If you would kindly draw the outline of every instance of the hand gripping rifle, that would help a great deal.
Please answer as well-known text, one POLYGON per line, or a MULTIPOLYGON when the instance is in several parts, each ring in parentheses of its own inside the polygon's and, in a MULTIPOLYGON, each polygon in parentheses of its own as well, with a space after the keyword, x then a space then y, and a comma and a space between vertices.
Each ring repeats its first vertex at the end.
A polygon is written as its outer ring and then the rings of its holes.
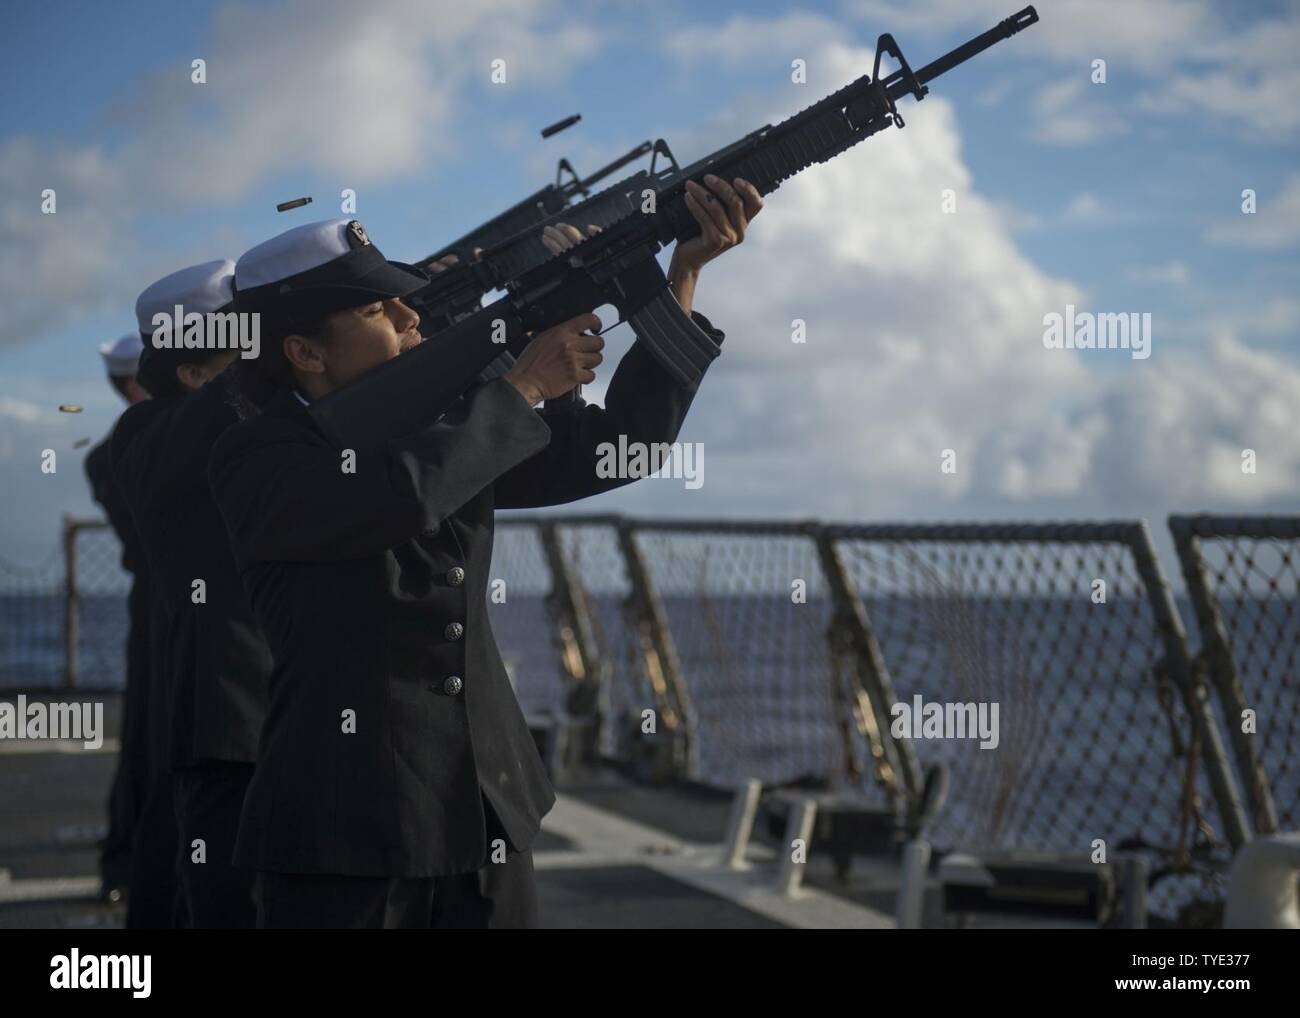
POLYGON ((629 163, 652 151, 654 147, 650 141, 645 141, 585 178, 581 179, 567 158, 562 158, 558 163, 555 183, 546 186, 456 240, 439 251, 415 263, 422 267, 449 254, 456 254, 464 262, 470 261, 476 248, 487 249, 512 236, 565 210, 576 195, 591 197, 591 187, 629 163))
POLYGON ((545 226, 568 220, 602 226, 625 214, 626 202, 619 199, 626 193, 637 192, 669 171, 655 168, 660 155, 668 159, 674 172, 679 168, 666 142, 659 138, 653 144, 648 140, 584 179, 579 179, 567 159, 560 160, 556 183, 540 190, 443 249, 414 263, 423 269, 448 254, 457 254, 460 263, 434 274, 430 286, 406 300, 421 313, 421 334, 430 336, 480 307, 483 296, 500 285, 497 280, 509 279, 551 257, 540 239, 545 226), (591 186, 648 152, 652 154, 649 170, 641 169, 592 196, 591 186), (585 199, 573 206, 569 202, 578 193, 585 199), (560 183, 566 171, 572 180, 560 183))
POLYGON ((913 71, 890 34, 879 36, 873 71, 777 125, 762 128, 661 181, 653 195, 653 212, 644 212, 618 184, 608 190, 616 207, 623 200, 630 204, 598 234, 513 276, 503 277, 488 259, 466 265, 507 294, 424 341, 421 345, 310 405, 316 423, 339 445, 353 446, 409 433, 436 421, 504 350, 517 355, 529 344, 530 333, 547 329, 604 304, 612 304, 662 366, 682 386, 693 391, 719 349, 677 304, 655 255, 666 243, 694 238, 700 230, 685 204, 685 181, 711 173, 727 180, 742 176, 765 195, 813 163, 824 162, 889 126, 904 126, 895 103, 906 95, 925 98, 928 82, 1039 20, 1031 5, 917 71, 913 71), (899 68, 882 79, 881 60, 888 54, 899 68))

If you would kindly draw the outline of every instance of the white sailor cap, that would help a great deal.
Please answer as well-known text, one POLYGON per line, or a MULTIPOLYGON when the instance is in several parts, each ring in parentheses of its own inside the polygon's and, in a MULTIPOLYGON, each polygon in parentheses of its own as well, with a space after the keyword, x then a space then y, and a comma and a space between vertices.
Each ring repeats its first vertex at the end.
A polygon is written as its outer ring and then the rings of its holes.
POLYGON ((139 364, 140 373, 147 375, 171 375, 180 364, 205 361, 218 352, 204 346, 187 347, 181 343, 164 342, 160 347, 154 340, 156 315, 165 314, 168 321, 175 322, 178 306, 182 316, 192 313, 205 314, 228 311, 232 306, 235 263, 227 258, 191 266, 164 277, 146 288, 136 300, 136 314, 144 348, 139 364))
POLYGON ((174 315, 176 306, 181 306, 186 314, 193 312, 204 314, 227 310, 232 302, 235 263, 226 258, 191 266, 164 277, 145 289, 136 300, 136 313, 139 330, 145 338, 153 334, 155 314, 164 313, 170 318, 174 315))
POLYGON ((136 375, 143 346, 142 338, 137 331, 122 336, 115 340, 103 342, 99 346, 99 351, 105 363, 110 378, 128 378, 136 375))
POLYGON ((429 284, 429 277, 421 268, 387 260, 370 240, 363 226, 355 220, 335 219, 297 226, 249 250, 239 259, 235 271, 236 308, 242 312, 257 312, 275 317, 290 325, 311 322, 331 313, 384 299, 405 297, 429 284))

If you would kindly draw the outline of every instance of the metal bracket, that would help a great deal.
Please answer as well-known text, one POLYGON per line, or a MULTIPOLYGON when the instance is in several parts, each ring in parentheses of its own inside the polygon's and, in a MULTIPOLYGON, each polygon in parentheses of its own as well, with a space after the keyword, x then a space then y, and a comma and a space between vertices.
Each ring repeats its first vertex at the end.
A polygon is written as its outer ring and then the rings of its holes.
MULTIPOLYGON (((880 86, 882 81, 880 73, 882 56, 888 54, 899 64, 900 70, 889 76, 891 80, 898 76, 906 85, 908 90, 919 102, 929 92, 928 87, 920 83, 891 34, 879 35, 871 81, 880 86)), ((882 88, 883 98, 896 126, 902 128, 906 125, 897 110, 895 101, 886 89, 882 88)))
POLYGON ((650 176, 654 177, 656 170, 657 159, 661 154, 668 161, 674 173, 680 173, 680 167, 673 153, 665 140, 661 138, 655 140, 652 150, 652 156, 649 169, 650 176))
POLYGON ((571 177, 573 187, 586 198, 590 192, 567 158, 562 158, 558 161, 555 185, 557 189, 563 189, 562 178, 566 170, 571 177))

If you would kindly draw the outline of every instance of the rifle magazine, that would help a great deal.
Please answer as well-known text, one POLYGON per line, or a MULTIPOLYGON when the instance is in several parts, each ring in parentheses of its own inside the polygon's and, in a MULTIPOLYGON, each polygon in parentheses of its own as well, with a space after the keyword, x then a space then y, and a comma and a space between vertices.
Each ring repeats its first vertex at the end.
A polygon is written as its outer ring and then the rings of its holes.
POLYGON ((720 354, 720 346, 685 313, 669 290, 665 290, 628 318, 637 336, 678 384, 692 391, 696 389, 710 363, 720 354))

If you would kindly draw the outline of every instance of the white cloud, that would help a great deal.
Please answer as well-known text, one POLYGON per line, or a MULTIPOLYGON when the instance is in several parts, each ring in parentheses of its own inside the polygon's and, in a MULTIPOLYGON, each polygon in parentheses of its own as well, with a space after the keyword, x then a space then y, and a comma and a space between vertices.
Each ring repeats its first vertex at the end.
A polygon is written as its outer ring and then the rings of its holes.
POLYGON ((1009 232, 1014 233, 1029 232, 1043 227, 1043 219, 1038 215, 1013 203, 1007 202, 990 202, 990 208, 1000 219, 1004 228, 1009 232))
POLYGON ((102 307, 119 288, 131 285, 124 268, 136 253, 129 228, 131 216, 126 174, 97 147, 56 146, 41 148, 29 139, 16 138, 0 143, 0 224, 7 242, 0 246, 0 306, 6 311, 0 321, 0 342, 8 343, 37 336, 59 326, 78 314, 102 307), (55 191, 55 211, 48 215, 41 211, 42 193, 47 189, 55 191))
POLYGON ((1242 213, 1214 224, 1206 233, 1206 239, 1212 243, 1263 250, 1275 250, 1293 246, 1300 241, 1300 173, 1291 176, 1276 199, 1265 193, 1257 193, 1256 211, 1250 214, 1242 213))
POLYGON ((7 396, 0 396, 0 417, 9 418, 14 421, 26 424, 36 421, 41 415, 41 409, 36 405, 27 401, 7 396))
MULTIPOLYGON (((1300 47, 1300 8, 1291 3, 1275 16, 1239 17, 1248 6, 1195 0, 1046 0, 1035 4, 1041 21, 996 50, 1005 60, 1045 60, 1071 67, 1084 83, 1094 59, 1106 59, 1109 78, 1117 74, 1145 79, 1138 96, 1125 95, 1124 105, 1107 114, 1098 107, 1083 111, 1069 103, 1056 124, 1040 119, 1034 136, 1047 144, 1083 145, 1093 143, 1111 133, 1106 117, 1117 123, 1131 103, 1148 112, 1164 114, 1209 114, 1228 129, 1258 141, 1276 141, 1279 135, 1293 139, 1300 128, 1300 74, 1294 55, 1300 47)), ((909 53, 908 32, 983 31, 1012 13, 1005 0, 910 0, 906 7, 891 0, 857 0, 850 6, 875 31, 893 31, 909 53)), ((1068 99, 1061 85, 1043 101, 1068 99)))
MULTIPOLYGON (((1300 484, 1300 437, 1290 422, 1300 398, 1300 374, 1292 359, 1250 348, 1240 339, 1257 329, 1294 327, 1295 302, 1280 302, 1203 349, 1158 332, 1151 361, 1042 349, 1042 315, 1070 304, 1092 306, 1079 284, 1045 273, 1018 249, 1013 231, 1037 224, 981 195, 964 160, 952 104, 937 91, 907 121, 776 191, 743 248, 706 270, 697 305, 729 333, 723 357, 711 371, 681 438, 707 443, 707 485, 697 493, 667 481, 643 481, 629 496, 641 511, 694 512, 697 507, 847 518, 952 516, 992 505, 1005 515, 1064 505, 1071 516, 1135 505, 1190 508, 1218 498, 1246 504, 1293 493, 1300 484), (1260 475, 1240 475, 1241 448, 1260 451, 1260 475), (956 476, 940 473, 939 456, 948 447, 959 453, 956 476), (958 214, 942 214, 939 195, 947 187, 958 192, 958 214), (790 342, 790 321, 807 321, 807 344, 790 342)), ((382 30, 366 33, 370 9, 357 13, 351 41, 335 41, 315 25, 257 22, 266 31, 307 32, 332 70, 370 97, 353 105, 311 67, 302 70, 322 91, 319 105, 308 89, 254 75, 245 89, 226 94, 233 65, 210 57, 217 117, 240 143, 275 151, 241 153, 187 133, 187 151, 213 159, 214 186, 241 186, 315 159, 364 183, 423 166, 421 153, 445 151, 453 99, 413 108, 444 87, 453 96, 494 51, 511 56, 496 7, 492 32, 466 15, 433 40, 422 18, 396 19, 441 54, 395 103, 413 118, 392 141, 391 163, 374 151, 336 151, 355 140, 328 106, 338 99, 346 121, 376 115, 393 82, 381 67, 371 82, 356 60, 391 59, 408 72, 416 50, 382 30), (303 105, 304 124, 254 108, 258 91, 277 97, 270 105, 303 105)), ((131 300, 150 252, 134 250, 130 226, 153 185, 180 202, 195 183, 162 181, 179 166, 173 153, 151 169, 136 156, 87 146, 42 150, 22 141, 6 143, 0 168, 5 195, 37 193, 47 177, 60 187, 60 213, 46 222, 7 204, 0 211, 12 241, 0 255, 0 294, 8 328, 37 332, 86 301, 131 300)), ((21 402, 44 409, 38 421, 9 412, 0 439, 0 479, 24 486, 59 483, 85 501, 81 478, 62 472, 58 483, 31 473, 30 454, 44 440, 71 444, 89 423, 50 413, 50 400, 24 394, 21 402)), ((671 138, 683 159, 807 104, 809 91, 785 87, 734 102, 726 120, 671 138)), ((811 71, 829 90, 859 75, 872 53, 824 43, 807 49, 811 71)), ((1087 191, 1072 198, 1059 217, 1075 224, 1114 220, 1118 213, 1087 191)), ((778 58, 799 24, 778 20, 778 31, 746 26, 778 58)), ((939 3, 879 24, 886 31, 938 7, 984 22, 983 6, 939 3)), ((282 51, 286 77, 305 59, 298 44, 253 40, 268 58, 282 51)), ((560 53, 582 53, 588 34, 552 23, 560 53)), ((155 92, 161 132, 188 121, 155 92)), ((699 28, 723 47, 717 54, 682 48, 681 59, 727 58, 728 37, 699 28)), ((229 46, 254 26, 238 11, 223 28, 229 46)), ((1156 42, 1153 65, 1173 58, 1164 42, 1156 42)), ((519 61, 541 59, 528 45, 518 38, 519 61)), ((48 512, 27 528, 48 535, 48 512)))
POLYGON ((41 378, 9 375, 5 380, 6 395, 0 397, 0 491, 5 492, 5 525, 1 533, 3 558, 27 567, 46 560, 57 547, 59 514, 100 515, 91 501, 83 463, 92 443, 102 438, 125 405, 102 377, 72 382, 53 382, 41 378), (48 449, 55 453, 55 473, 42 471, 43 453, 48 449), (83 406, 82 413, 61 413, 57 406, 67 403, 83 406))
MULTIPOLYGON (((934 95, 902 130, 869 139, 870 157, 857 148, 788 182, 772 195, 743 247, 706 271, 696 305, 729 333, 722 358, 710 373, 682 438, 706 443, 709 479, 687 510, 680 489, 658 484, 637 490, 637 507, 706 513, 715 498, 721 512, 747 501, 749 512, 850 518, 943 517, 990 506, 1009 516, 1047 506, 1111 514, 1119 507, 1191 507, 1216 498, 1249 503, 1300 485, 1300 435, 1286 423, 1285 408, 1300 403, 1300 368, 1287 358, 1251 349, 1232 337, 1220 337, 1206 349, 1157 332, 1152 359, 1135 362, 1125 351, 1047 351, 1042 346, 1043 314, 1089 303, 1080 285, 1045 274, 1015 247, 1005 209, 988 202, 972 184, 949 101, 934 95), (1258 448, 1270 474, 1243 480, 1237 463, 1242 447, 1258 448), (947 186, 959 192, 957 215, 943 215, 938 195, 947 186), (957 475, 940 472, 941 451, 957 451, 957 475), (807 344, 790 342, 793 318, 806 320, 807 344), (870 158, 871 187, 864 187, 861 166, 870 158)), ((1062 217, 1085 222, 1115 215, 1095 194, 1076 195, 1062 217)), ((816 57, 848 78, 863 61, 863 52, 830 46, 816 57)), ((755 95, 738 107, 742 119, 761 122, 774 100, 755 95)), ((1187 271, 1177 263, 1158 267, 1161 278, 1177 283, 1187 271)))
MULTIPOLYGON (((1125 0, 1047 0, 1034 4, 1041 20, 998 48, 998 52, 1030 58, 1048 56, 1057 61, 1086 67, 1094 57, 1158 72, 1185 56, 1189 49, 1223 30, 1222 21, 1210 0, 1143 0, 1141 4, 1125 0)), ((892 31, 905 46, 904 31, 939 32, 969 30, 972 35, 992 27, 1016 11, 1018 4, 1004 0, 910 0, 905 6, 892 0, 855 0, 850 7, 867 20, 874 32, 892 31)))
POLYGON ((1198 37, 1188 54, 1198 64, 1168 75, 1160 84, 1138 96, 1138 107, 1159 113, 1208 113, 1252 139, 1267 142, 1294 139, 1300 130, 1300 108, 1295 101, 1300 92, 1300 70, 1296 64, 1296 53, 1300 46, 1300 8, 1292 4, 1277 17, 1262 17, 1234 32, 1230 27, 1198 37))
POLYGON ((993 83, 976 95, 975 100, 978 105, 984 108, 995 108, 1003 103, 1015 90, 1015 83, 1010 77, 1004 76, 996 79, 993 83))
MULTIPOLYGON (((483 0, 474 4, 387 0, 358 5, 347 0, 293 1, 271 7, 220 6, 200 55, 207 63, 207 84, 193 84, 188 57, 146 77, 116 112, 115 127, 129 138, 120 148, 14 137, 0 145, 0 220, 9 241, 0 250, 0 306, 6 307, 0 342, 9 343, 49 331, 86 312, 111 306, 129 308, 140 288, 176 262, 162 262, 135 239, 139 219, 152 212, 236 202, 265 180, 302 170, 334 176, 352 187, 373 186, 418 174, 434 177, 439 160, 456 151, 457 99, 474 89, 516 90, 551 85, 597 48, 598 32, 551 0, 483 0), (48 186, 58 190, 58 213, 41 216, 38 195, 48 186), (497 58, 506 60, 506 85, 489 84, 490 63, 497 58)), ((219 256, 206 248, 197 259, 219 256)))
POLYGON ((259 178, 304 165, 358 183, 383 183, 432 165, 455 145, 452 127, 457 96, 475 87, 515 90, 549 85, 562 78, 573 62, 596 49, 597 33, 586 25, 556 16, 560 8, 537 0, 500 0, 463 4, 395 0, 359 5, 340 0, 323 4, 300 1, 273 8, 223 7, 215 22, 207 85, 153 81, 154 100, 169 110, 176 99, 168 90, 181 88, 183 108, 176 114, 188 143, 162 150, 158 178, 184 198, 214 200, 240 196, 259 178), (505 60, 506 83, 489 85, 491 60, 505 60), (196 113, 216 109, 209 130, 197 130, 196 113))
MULTIPOLYGON (((820 51, 825 40, 843 32, 840 23, 823 16, 807 12, 795 12, 771 18, 742 15, 733 16, 718 25, 705 28, 695 26, 670 32, 662 41, 666 52, 679 59, 687 61, 717 60, 733 66, 742 63, 751 64, 768 57, 781 56, 788 72, 790 60, 801 57, 806 59, 815 51, 820 51)), ((859 70, 853 77, 864 73, 859 70)))
POLYGON ((1146 266, 1135 266, 1128 269, 1126 273, 1126 278, 1132 281, 1142 283, 1153 283, 1172 286, 1187 286, 1190 282, 1190 274, 1188 268, 1183 262, 1175 260, 1166 264, 1146 266))
POLYGON ((1257 140, 1274 141, 1294 137, 1300 127, 1300 109, 1295 100, 1300 93, 1300 70, 1288 69, 1256 71, 1248 78, 1238 69, 1206 74, 1178 74, 1160 89, 1140 95, 1136 102, 1140 109, 1158 113, 1209 113, 1232 125, 1250 129, 1257 140))
POLYGON ((1093 85, 1081 70, 1078 77, 1066 79, 1045 87, 1036 95, 1032 109, 1034 124, 1030 133, 1033 139, 1045 144, 1068 147, 1087 145, 1126 131, 1126 126, 1114 114, 1105 101, 1105 85, 1093 85))
POLYGON ((1106 225, 1114 223, 1121 217, 1093 192, 1081 192, 1071 198, 1061 213, 1062 222, 1074 225, 1106 225))
POLYGON ((1216 501, 1246 505, 1271 498, 1293 495, 1300 482, 1300 439, 1294 426, 1294 408, 1300 404, 1300 367, 1291 358, 1250 348, 1226 332, 1212 339, 1203 357, 1156 352, 1148 364, 1157 370, 1131 372, 1105 395, 1103 403, 1113 434, 1124 441, 1099 444, 1090 482, 1107 491, 1125 489, 1160 498, 1165 504, 1185 507, 1216 501), (1242 473, 1242 451, 1253 448, 1258 455, 1258 474, 1242 473))
POLYGON ((1292 297, 1276 297, 1259 302, 1254 302, 1247 307, 1236 309, 1230 317, 1218 319, 1211 324, 1215 331, 1224 332, 1235 330, 1243 335, 1254 335, 1275 337, 1294 336, 1300 329, 1300 300, 1292 297))

